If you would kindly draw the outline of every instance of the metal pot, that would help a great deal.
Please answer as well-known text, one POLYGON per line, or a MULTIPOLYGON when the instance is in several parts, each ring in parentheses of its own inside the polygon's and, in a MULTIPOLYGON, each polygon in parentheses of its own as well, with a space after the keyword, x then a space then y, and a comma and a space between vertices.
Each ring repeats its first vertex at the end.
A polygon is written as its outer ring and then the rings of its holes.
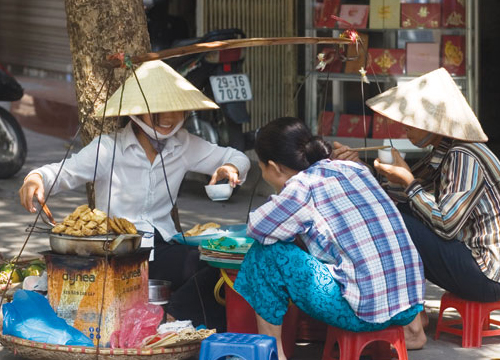
POLYGON ((83 237, 52 233, 50 235, 50 246, 53 251, 60 254, 77 255, 81 256, 96 255, 104 256, 107 252, 108 255, 121 255, 131 253, 137 250, 141 244, 142 234, 126 234, 102 236, 93 236, 83 237))
POLYGON ((170 297, 170 292, 171 282, 166 280, 153 279, 149 279, 148 283, 149 287, 149 303, 159 305, 163 305, 167 303, 170 297))

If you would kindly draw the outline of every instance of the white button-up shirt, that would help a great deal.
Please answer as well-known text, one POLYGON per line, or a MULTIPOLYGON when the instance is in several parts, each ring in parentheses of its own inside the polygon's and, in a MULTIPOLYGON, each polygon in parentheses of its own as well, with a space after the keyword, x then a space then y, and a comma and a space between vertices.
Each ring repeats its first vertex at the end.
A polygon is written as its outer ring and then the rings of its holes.
MULTIPOLYGON (((251 164, 246 155, 232 148, 224 148, 208 142, 182 129, 168 139, 162 153, 169 190, 165 182, 160 155, 156 156, 153 163, 149 161, 132 128, 131 123, 119 131, 117 135, 112 181, 109 214, 112 216, 123 217, 134 223, 139 230, 152 233, 155 227, 167 242, 176 232, 170 212, 177 199, 179 189, 186 172, 190 171, 211 175, 221 165, 229 163, 237 167, 240 179, 244 181, 251 164)), ((98 144, 98 137, 89 144, 66 160, 51 195, 63 191, 75 188, 93 180, 98 144)), ((95 195, 96 207, 106 213, 108 209, 109 183, 111 173, 114 145, 114 134, 102 136, 99 148, 98 166, 95 184, 95 195)), ((43 178, 46 195, 52 185, 62 162, 45 165, 31 172, 39 173, 43 178)))

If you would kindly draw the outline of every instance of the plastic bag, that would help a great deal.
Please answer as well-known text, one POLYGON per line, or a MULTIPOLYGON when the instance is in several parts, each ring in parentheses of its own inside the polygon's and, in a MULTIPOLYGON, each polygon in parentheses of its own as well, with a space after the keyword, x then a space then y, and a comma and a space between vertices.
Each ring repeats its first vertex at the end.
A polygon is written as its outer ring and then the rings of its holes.
POLYGON ((120 329, 114 332, 111 336, 111 348, 133 348, 140 347, 143 339, 149 336, 157 334, 157 329, 163 318, 164 312, 162 306, 146 303, 137 303, 129 309, 121 316, 120 329))
POLYGON ((93 342, 81 332, 73 327, 69 326, 64 319, 58 317, 45 297, 33 291, 19 290, 15 292, 12 302, 4 304, 2 308, 3 316, 3 334, 13 336, 38 342, 61 345, 94 346, 93 342))

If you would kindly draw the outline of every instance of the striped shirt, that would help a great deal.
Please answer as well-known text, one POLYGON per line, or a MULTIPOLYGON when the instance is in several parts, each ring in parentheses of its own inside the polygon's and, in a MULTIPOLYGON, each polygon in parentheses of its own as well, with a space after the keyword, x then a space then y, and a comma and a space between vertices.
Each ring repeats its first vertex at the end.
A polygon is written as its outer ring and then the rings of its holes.
POLYGON ((444 139, 432 152, 418 162, 412 169, 415 180, 405 191, 408 196, 413 213, 444 239, 457 239, 464 242, 471 251, 482 272, 492 280, 500 282, 500 163, 498 159, 484 143, 469 143, 448 139, 444 139))
POLYGON ((423 302, 424 286, 423 270, 420 258, 411 240, 398 210, 370 172, 367 167, 350 161, 322 160, 289 179, 280 194, 271 196, 269 201, 251 213, 248 226, 248 235, 265 245, 281 241, 293 241, 298 234, 311 254, 329 265, 333 276, 341 286, 343 295, 358 316, 368 322, 377 323, 386 321, 398 313, 423 302))

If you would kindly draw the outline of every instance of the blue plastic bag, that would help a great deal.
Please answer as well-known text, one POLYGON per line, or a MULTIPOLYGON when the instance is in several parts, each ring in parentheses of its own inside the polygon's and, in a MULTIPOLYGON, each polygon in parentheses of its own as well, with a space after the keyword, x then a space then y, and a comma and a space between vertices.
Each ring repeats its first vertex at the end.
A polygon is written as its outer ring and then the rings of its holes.
POLYGON ((61 345, 94 346, 93 342, 81 332, 67 324, 65 320, 57 316, 46 298, 38 293, 31 291, 19 290, 15 292, 12 302, 4 304, 2 308, 3 316, 3 334, 13 336, 38 342, 61 345))

